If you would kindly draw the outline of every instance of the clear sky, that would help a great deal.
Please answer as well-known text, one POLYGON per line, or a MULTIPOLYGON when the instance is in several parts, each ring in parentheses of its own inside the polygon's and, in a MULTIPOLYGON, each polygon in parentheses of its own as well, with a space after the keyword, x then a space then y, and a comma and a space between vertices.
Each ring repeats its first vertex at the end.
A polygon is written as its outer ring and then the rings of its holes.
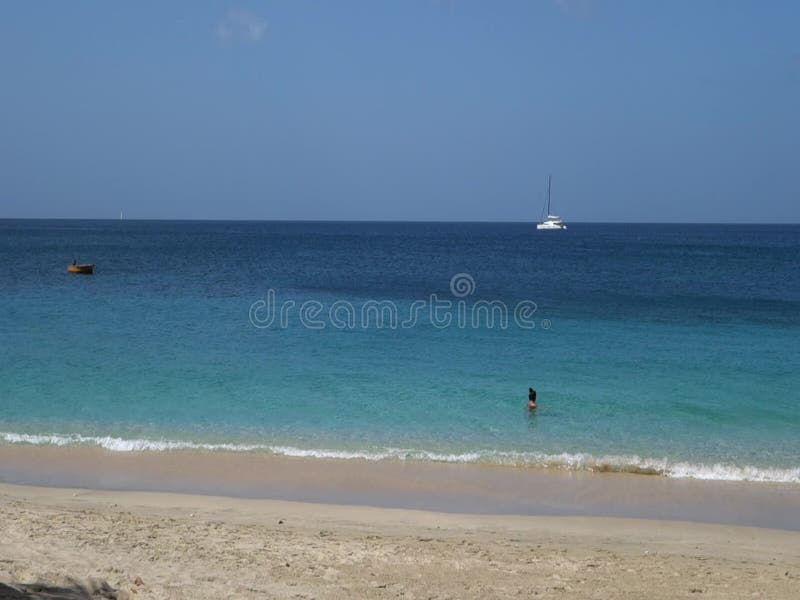
POLYGON ((568 221, 689 221, 800 222, 800 1, 610 0, 473 1, 455 0, 224 2, 5 1, 0 11, 0 217, 116 218, 122 208, 129 218, 490 220, 533 221, 540 217, 548 173, 552 173, 554 210, 568 221))

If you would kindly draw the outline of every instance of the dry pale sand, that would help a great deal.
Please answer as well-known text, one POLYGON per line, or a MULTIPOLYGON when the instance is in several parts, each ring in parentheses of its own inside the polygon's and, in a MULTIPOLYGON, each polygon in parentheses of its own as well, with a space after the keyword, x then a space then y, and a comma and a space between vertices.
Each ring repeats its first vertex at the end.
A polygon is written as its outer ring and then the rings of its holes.
POLYGON ((81 585, 93 597, 172 598, 586 598, 800 598, 800 532, 679 522, 583 517, 478 516, 389 509, 157 493, 96 491, 0 485, 0 581, 16 586, 0 585, 0 598, 55 597, 82 597, 81 585), (62 586, 61 592, 34 592, 16 584, 40 582, 62 586))

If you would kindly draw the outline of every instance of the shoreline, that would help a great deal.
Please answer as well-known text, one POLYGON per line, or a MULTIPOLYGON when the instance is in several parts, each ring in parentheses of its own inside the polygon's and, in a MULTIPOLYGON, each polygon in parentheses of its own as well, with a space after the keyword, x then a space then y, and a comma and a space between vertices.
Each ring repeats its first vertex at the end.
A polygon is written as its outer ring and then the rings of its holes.
POLYGON ((393 460, 467 464, 604 473, 622 473, 663 476, 675 479, 687 479, 800 484, 800 467, 741 465, 711 462, 706 463, 622 454, 594 454, 582 452, 550 454, 532 451, 474 450, 454 453, 438 450, 387 448, 373 450, 311 449, 291 446, 253 443, 201 442, 173 439, 128 439, 111 436, 86 436, 79 434, 35 434, 0 431, 0 444, 64 447, 92 447, 115 452, 169 452, 176 451, 260 453, 292 458, 359 459, 370 461, 393 460))
POLYGON ((564 471, 476 464, 388 460, 378 461, 288 457, 255 453, 176 450, 160 452, 115 452, 93 447, 56 447, 0 444, 0 482, 56 488, 79 488, 115 491, 159 492, 384 508, 424 510, 460 514, 609 517, 671 520, 800 530, 800 491, 797 484, 676 479, 653 475, 564 471))
POLYGON ((120 492, 65 488, 49 488, 0 484, 0 520, 5 524, 4 543, 0 549, 0 581, 14 583, 106 580, 124 598, 315 597, 319 598, 456 597, 475 598, 540 597, 583 598, 610 597, 687 598, 701 592, 704 598, 790 597, 800 581, 800 533, 768 529, 626 518, 480 515, 150 492, 120 492))

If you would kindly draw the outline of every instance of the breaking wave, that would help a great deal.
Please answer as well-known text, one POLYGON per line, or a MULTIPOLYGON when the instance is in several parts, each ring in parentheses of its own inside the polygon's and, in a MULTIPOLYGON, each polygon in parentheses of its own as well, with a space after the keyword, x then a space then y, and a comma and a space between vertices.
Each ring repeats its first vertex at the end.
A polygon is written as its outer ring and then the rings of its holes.
POLYGON ((459 453, 448 453, 411 449, 389 448, 372 451, 360 451, 325 449, 306 449, 289 446, 258 444, 206 443, 175 440, 125 439, 116 437, 50 434, 43 435, 0 432, 0 441, 10 444, 22 444, 56 446, 94 446, 117 452, 171 451, 184 450, 244 452, 262 452, 291 457, 340 459, 348 460, 357 459, 374 461, 385 460, 414 460, 453 463, 476 463, 575 471, 626 473, 709 480, 800 483, 800 467, 790 468, 742 466, 721 463, 709 464, 670 461, 666 459, 642 458, 635 455, 609 455, 597 456, 585 453, 550 454, 534 452, 482 451, 459 453))

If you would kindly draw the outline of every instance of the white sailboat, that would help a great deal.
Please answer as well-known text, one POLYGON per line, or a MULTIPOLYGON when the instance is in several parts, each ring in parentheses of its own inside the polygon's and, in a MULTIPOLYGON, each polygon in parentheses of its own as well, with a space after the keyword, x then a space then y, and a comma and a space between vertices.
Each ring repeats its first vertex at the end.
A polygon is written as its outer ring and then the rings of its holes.
POLYGON ((551 194, 551 175, 548 175, 548 182, 547 205, 547 217, 541 222, 537 224, 537 230, 555 230, 566 229, 567 227, 559 216, 551 214, 550 206, 551 194))

